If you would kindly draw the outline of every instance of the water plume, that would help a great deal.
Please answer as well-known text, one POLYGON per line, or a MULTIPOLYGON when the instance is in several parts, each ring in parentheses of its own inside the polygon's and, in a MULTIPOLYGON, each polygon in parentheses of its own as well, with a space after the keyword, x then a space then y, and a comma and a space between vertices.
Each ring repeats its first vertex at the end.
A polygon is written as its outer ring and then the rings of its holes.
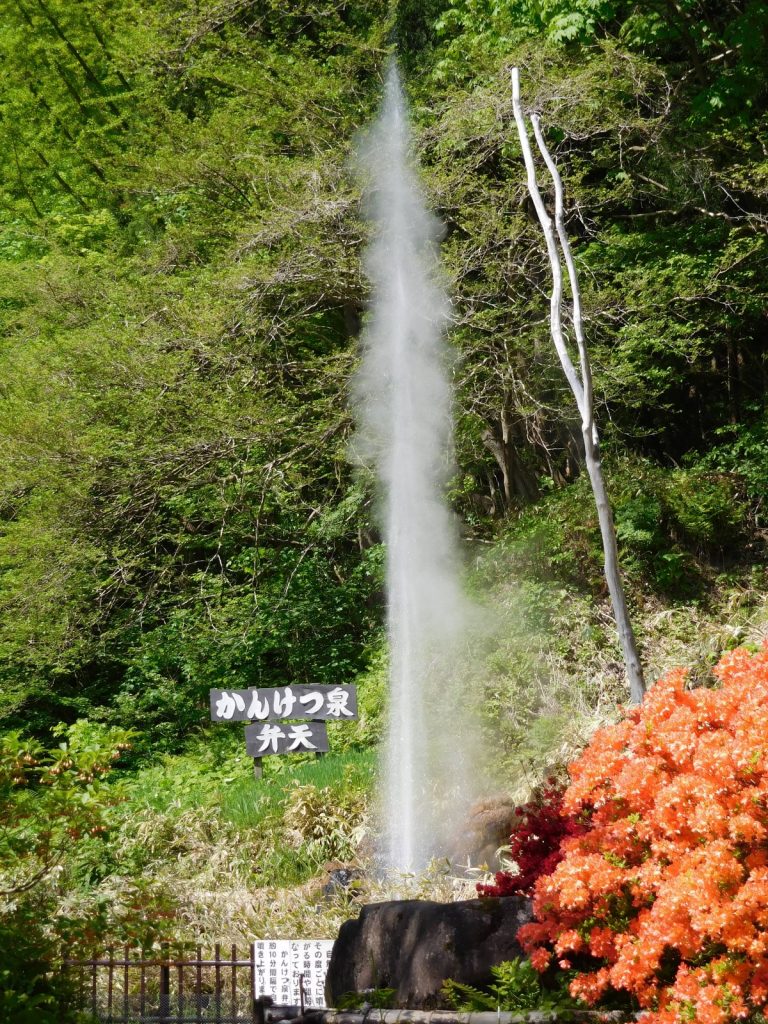
POLYGON ((354 444, 359 455, 374 465, 380 485, 382 526, 387 549, 386 567, 390 664, 389 723, 385 747, 382 854, 385 867, 402 872, 420 871, 433 858, 451 853, 455 823, 471 794, 470 767, 462 762, 473 757, 471 698, 462 692, 457 668, 468 621, 468 604, 462 593, 456 524, 445 499, 445 485, 452 471, 453 435, 449 353, 444 336, 451 307, 439 280, 437 244, 442 227, 426 208, 410 158, 407 110, 395 64, 389 68, 382 110, 362 149, 362 164, 370 188, 370 212, 377 229, 366 255, 366 271, 372 286, 371 306, 364 333, 362 364, 353 387, 358 430, 354 444))

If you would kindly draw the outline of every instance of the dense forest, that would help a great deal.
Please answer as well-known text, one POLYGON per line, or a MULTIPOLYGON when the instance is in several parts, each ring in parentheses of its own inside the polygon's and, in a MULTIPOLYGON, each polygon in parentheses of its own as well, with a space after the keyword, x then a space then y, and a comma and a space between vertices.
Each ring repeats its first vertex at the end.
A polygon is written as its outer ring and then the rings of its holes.
POLYGON ((579 721, 594 722, 624 698, 624 682, 602 576, 598 524, 581 468, 579 420, 549 337, 547 258, 527 193, 511 108, 509 68, 520 66, 526 106, 538 112, 566 184, 570 236, 581 279, 604 455, 630 601, 649 677, 681 659, 694 663, 702 683, 721 650, 765 635, 768 619, 765 536, 768 493, 768 63, 768 4, 760 0, 126 0, 3 0, 0 35, 0 659, 1 798, 12 826, 0 838, 2 884, 1 933, 17 935, 21 921, 49 921, 35 941, 151 939, 166 928, 184 936, 254 930, 237 896, 258 886, 303 884, 325 859, 350 857, 359 836, 383 701, 383 556, 370 471, 358 461, 347 397, 368 299, 360 256, 371 229, 353 154, 379 100, 386 61, 396 51, 410 97, 422 185, 444 228, 440 257, 452 307, 457 435, 451 498, 467 543, 467 582, 502 624, 503 640, 477 654, 490 731, 511 789, 563 760, 579 721), (337 733, 338 777, 313 763, 297 767, 288 807, 267 777, 258 803, 238 736, 206 721, 209 687, 359 682, 364 716, 356 729, 337 733), (289 858, 254 838, 266 819, 298 837, 289 858), (215 869, 233 883, 226 909, 189 896, 212 888, 215 869), (73 777, 36 795, 32 767, 73 777), (84 784, 103 774, 120 747, 119 766, 86 801, 84 784), (308 817, 325 826, 301 832, 308 817))

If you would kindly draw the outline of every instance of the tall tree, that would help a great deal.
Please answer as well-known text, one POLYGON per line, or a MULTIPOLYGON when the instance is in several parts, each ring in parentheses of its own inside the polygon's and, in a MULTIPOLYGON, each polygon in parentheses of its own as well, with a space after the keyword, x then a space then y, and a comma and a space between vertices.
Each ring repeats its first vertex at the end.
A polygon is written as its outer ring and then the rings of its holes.
POLYGON ((536 170, 520 99, 519 70, 512 68, 513 109, 526 169, 528 190, 544 234, 551 268, 553 284, 550 303, 550 332, 561 364, 579 410, 586 465, 597 508, 603 547, 605 576, 612 603, 633 703, 640 703, 646 690, 637 647, 628 611, 619 566, 616 531, 601 464, 598 429, 595 422, 591 368, 584 335, 580 292, 577 274, 564 222, 564 191, 561 177, 544 139, 538 116, 530 115, 536 142, 554 183, 555 195, 554 223, 546 208, 537 183, 536 170), (563 323, 563 278, 560 251, 566 266, 572 299, 572 325, 578 351, 579 369, 574 365, 568 350, 563 323))

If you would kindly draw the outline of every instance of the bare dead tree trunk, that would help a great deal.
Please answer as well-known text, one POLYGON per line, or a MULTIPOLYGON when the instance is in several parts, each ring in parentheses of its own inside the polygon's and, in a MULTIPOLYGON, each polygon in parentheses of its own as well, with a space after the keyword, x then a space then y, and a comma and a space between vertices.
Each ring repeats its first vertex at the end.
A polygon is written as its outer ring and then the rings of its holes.
POLYGON ((520 100, 519 73, 516 67, 512 71, 513 109, 527 174, 527 187, 544 234, 553 280, 550 308, 551 335, 564 372, 575 398, 580 413, 586 465, 597 508, 604 553, 604 571, 616 621, 633 703, 641 703, 646 689, 636 643, 629 616, 619 566, 615 527, 601 465, 598 430, 595 423, 591 369, 584 336, 580 292, 577 275, 564 223, 564 191, 561 177, 544 140, 538 116, 530 116, 536 142, 554 183, 555 191, 555 209, 554 224, 546 209, 537 184, 535 165, 520 100), (573 304, 572 323, 579 356, 579 371, 575 367, 568 351, 562 323, 563 283, 560 249, 566 265, 573 304))

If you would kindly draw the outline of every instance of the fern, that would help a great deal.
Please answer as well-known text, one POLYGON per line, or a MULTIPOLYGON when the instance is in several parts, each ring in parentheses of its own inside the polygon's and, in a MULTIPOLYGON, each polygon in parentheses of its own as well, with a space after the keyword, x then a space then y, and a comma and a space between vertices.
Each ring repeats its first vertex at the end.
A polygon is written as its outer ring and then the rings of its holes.
POLYGON ((469 985, 458 982, 448 978, 443 984, 441 992, 446 1002, 454 1009, 466 1011, 481 1011, 497 1009, 497 1003, 493 996, 469 985))
POLYGON ((441 991, 445 1000, 452 1008, 468 1012, 504 1010, 509 1011, 576 1009, 580 1004, 570 996, 565 989, 553 991, 544 989, 538 973, 527 959, 516 958, 491 967, 493 981, 485 991, 451 979, 445 981, 441 991))

